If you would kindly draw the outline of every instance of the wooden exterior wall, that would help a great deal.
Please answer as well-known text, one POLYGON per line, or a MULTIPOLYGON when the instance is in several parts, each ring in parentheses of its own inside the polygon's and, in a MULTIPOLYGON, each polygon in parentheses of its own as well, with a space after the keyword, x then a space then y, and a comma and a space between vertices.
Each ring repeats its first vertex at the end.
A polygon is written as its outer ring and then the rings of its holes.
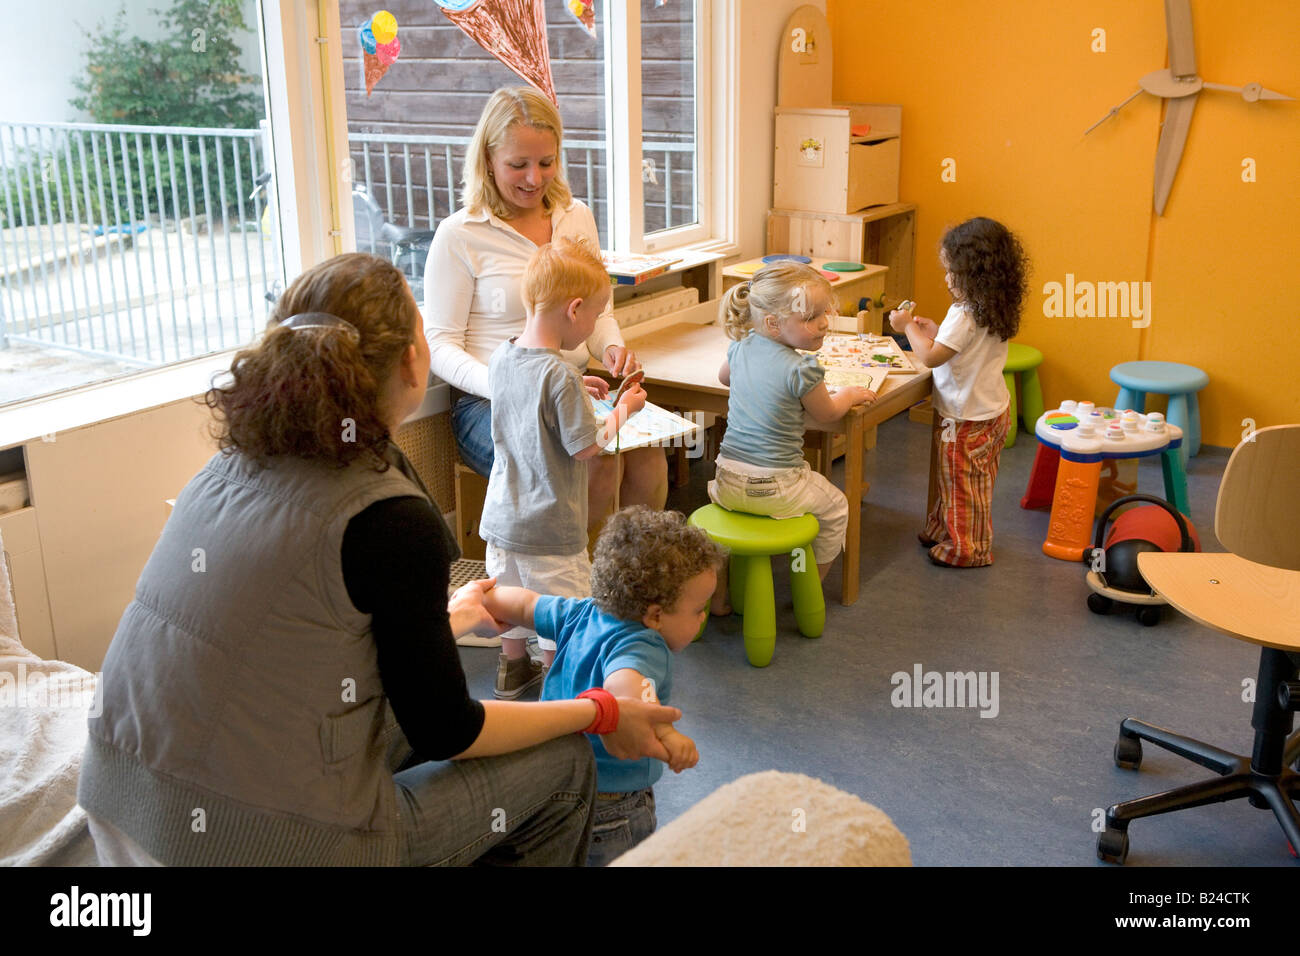
MULTIPOLYGON (((402 54, 367 99, 356 28, 379 8, 373 1, 341 0, 349 132, 400 135, 444 134, 469 137, 490 92, 502 86, 522 85, 523 81, 446 18, 433 0, 385 0, 385 6, 398 20, 402 54)), ((679 56, 683 36, 692 37, 692 23, 682 6, 691 0, 671 0, 661 8, 651 0, 643 0, 643 130, 647 141, 694 141, 693 61, 679 56)), ((546 0, 547 25, 552 71, 567 141, 604 139, 604 40, 594 40, 567 11, 563 0, 546 0)), ((371 145, 369 159, 372 193, 392 223, 430 229, 448 212, 444 147, 434 146, 427 172, 423 147, 412 149, 410 180, 415 190, 415 221, 408 221, 405 187, 407 176, 401 145, 389 146, 389 180, 385 179, 382 148, 371 145), (435 201, 434 222, 428 218, 426 195, 431 176, 435 201), (393 184, 393 209, 388 209, 387 181, 393 184)), ((606 216, 604 153, 596 153, 593 171, 594 197, 587 194, 587 172, 571 151, 567 173, 575 195, 589 203, 602 227, 606 216)), ((693 173, 684 153, 673 154, 673 225, 694 216, 690 207, 693 173)), ((647 232, 664 226, 664 153, 646 152, 656 162, 659 184, 645 183, 647 232)), ((355 180, 365 183, 364 149, 354 138, 351 147, 355 180)), ((454 147, 452 192, 458 199, 463 147, 454 147)), ((604 38, 603 4, 597 4, 597 32, 604 38)))

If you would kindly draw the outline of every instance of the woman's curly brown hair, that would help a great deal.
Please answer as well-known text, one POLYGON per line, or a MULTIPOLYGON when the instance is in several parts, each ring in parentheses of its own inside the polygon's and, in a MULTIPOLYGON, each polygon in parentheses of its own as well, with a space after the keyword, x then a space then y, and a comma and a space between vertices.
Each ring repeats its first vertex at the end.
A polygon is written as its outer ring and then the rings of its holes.
POLYGON ((391 264, 371 255, 357 253, 337 256, 307 270, 292 283, 279 300, 260 342, 236 354, 227 384, 214 386, 202 397, 217 419, 211 429, 223 452, 238 452, 263 467, 277 456, 293 456, 343 466, 369 456, 378 471, 388 468, 382 454, 389 437, 382 394, 404 351, 413 344, 419 313, 402 273, 391 264), (349 323, 360 333, 359 339, 345 327, 285 328, 280 324, 293 316, 311 312, 328 313, 349 323))
POLYGON ((620 510, 607 521, 595 547, 591 573, 592 596, 602 611, 619 619, 638 621, 643 619, 652 604, 669 611, 674 610, 685 585, 691 579, 707 570, 720 570, 726 554, 703 530, 688 524, 682 512, 655 511, 641 505, 620 510))
POLYGON ((948 230, 940 243, 944 260, 963 301, 968 305, 976 324, 1006 341, 1018 332, 1021 306, 1028 289, 1028 259, 1018 239, 1002 223, 978 216, 948 230))

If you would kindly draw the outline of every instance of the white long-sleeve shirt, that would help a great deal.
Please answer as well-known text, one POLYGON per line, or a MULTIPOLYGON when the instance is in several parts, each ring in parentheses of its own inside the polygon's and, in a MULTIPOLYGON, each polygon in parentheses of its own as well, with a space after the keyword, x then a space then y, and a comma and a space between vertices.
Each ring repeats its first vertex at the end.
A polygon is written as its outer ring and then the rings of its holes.
MULTIPOLYGON (((487 362, 500 343, 523 332, 526 313, 519 293, 523 272, 537 245, 490 212, 460 209, 439 224, 426 262, 424 320, 433 373, 460 390, 488 398, 490 393, 487 362)), ((624 345, 610 302, 583 348, 562 353, 565 360, 582 370, 586 368, 589 353, 600 361, 609 345, 624 345)), ((567 209, 552 212, 552 238, 583 237, 597 250, 600 242, 593 214, 586 205, 575 199, 567 209)))

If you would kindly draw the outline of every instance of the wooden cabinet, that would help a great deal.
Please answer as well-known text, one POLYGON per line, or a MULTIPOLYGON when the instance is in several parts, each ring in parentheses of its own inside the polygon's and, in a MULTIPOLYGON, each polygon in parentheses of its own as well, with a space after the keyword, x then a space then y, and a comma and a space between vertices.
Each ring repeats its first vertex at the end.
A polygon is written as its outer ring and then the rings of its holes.
POLYGON ((887 307, 913 297, 915 249, 915 203, 892 203, 845 214, 779 209, 769 211, 766 246, 768 253, 795 253, 818 259, 859 261, 889 267, 883 283, 887 307))

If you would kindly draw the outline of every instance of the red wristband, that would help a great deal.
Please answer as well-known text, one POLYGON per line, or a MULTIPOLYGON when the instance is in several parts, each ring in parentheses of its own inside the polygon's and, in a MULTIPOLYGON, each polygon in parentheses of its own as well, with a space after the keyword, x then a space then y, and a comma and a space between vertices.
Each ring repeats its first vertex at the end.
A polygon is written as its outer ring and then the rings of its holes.
POLYGON ((591 699, 597 706, 597 716, 590 726, 585 729, 583 733, 601 735, 614 732, 617 728, 619 723, 619 709, 616 698, 609 692, 602 688, 592 688, 578 695, 578 699, 591 699))

